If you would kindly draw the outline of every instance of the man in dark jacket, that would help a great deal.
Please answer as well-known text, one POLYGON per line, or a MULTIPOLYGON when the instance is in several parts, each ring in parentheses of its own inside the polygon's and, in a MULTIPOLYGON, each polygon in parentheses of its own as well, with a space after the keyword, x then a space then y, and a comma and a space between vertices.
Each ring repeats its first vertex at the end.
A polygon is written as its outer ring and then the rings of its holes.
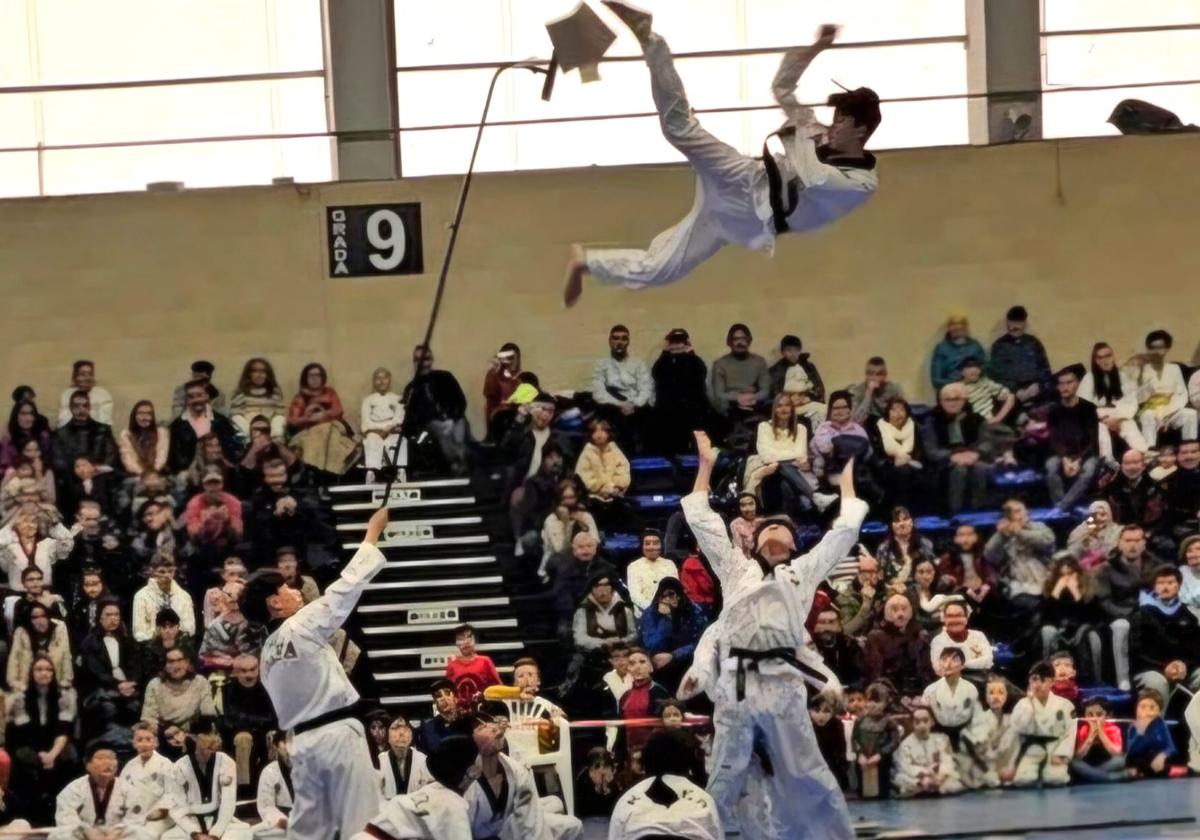
POLYGON ((78 390, 70 398, 71 420, 58 428, 52 435, 52 464, 61 492, 67 478, 73 475, 76 458, 84 457, 98 466, 104 466, 114 469, 118 468, 118 451, 110 426, 98 422, 91 417, 90 399, 86 391, 78 390))
POLYGON ((987 483, 991 468, 983 459, 980 449, 981 435, 984 420, 968 406, 965 385, 955 382, 943 386, 939 395, 939 404, 931 413, 921 428, 922 446, 927 461, 944 471, 948 477, 948 504, 951 515, 960 512, 968 501, 972 508, 981 508, 986 501, 987 483))
POLYGON ((704 429, 713 435, 724 428, 724 424, 712 407, 707 394, 707 365, 694 351, 687 331, 677 327, 667 334, 665 348, 652 367, 656 398, 652 429, 659 451, 669 455, 685 452, 692 448, 692 430, 704 429))
POLYGON ((291 545, 311 570, 317 571, 335 562, 337 555, 337 536, 330 521, 330 513, 312 492, 294 485, 285 462, 279 459, 268 459, 262 465, 262 483, 255 491, 251 499, 250 535, 258 566, 274 565, 278 547, 291 545))
POLYGON ((1028 316, 1025 306, 1012 306, 1006 314, 1006 332, 993 343, 989 357, 988 373, 991 378, 1001 383, 1014 393, 1021 408, 1027 410, 1052 400, 1053 377, 1045 348, 1038 338, 1026 332, 1028 316))
POLYGON ((556 410, 556 403, 553 396, 542 392, 530 403, 519 408, 499 447, 499 457, 505 469, 505 494, 507 498, 541 467, 543 448, 552 441, 564 455, 564 463, 569 467, 575 463, 568 441, 552 427, 556 410))
POLYGON ((1113 649, 1118 685, 1123 690, 1129 690, 1129 643, 1130 621, 1138 609, 1140 593, 1154 585, 1154 571, 1161 562, 1147 551, 1146 535, 1141 525, 1129 524, 1122 528, 1116 549, 1111 552, 1105 563, 1094 570, 1093 575, 1096 586, 1096 602, 1101 606, 1110 622, 1113 649))
POLYGON ((825 386, 817 368, 810 358, 810 354, 802 351, 802 340, 794 335, 786 335, 781 339, 780 346, 781 358, 769 367, 768 371, 771 382, 771 395, 775 396, 785 391, 788 369, 798 365, 811 386, 806 392, 810 402, 822 405, 826 402, 825 386))
POLYGON ((813 632, 813 639, 817 652, 820 653, 826 665, 837 675, 843 686, 858 684, 863 677, 864 661, 863 650, 857 641, 843 632, 840 614, 836 607, 830 606, 818 612, 813 632))
POLYGON ((1176 539, 1195 532, 1200 525, 1200 442, 1193 440, 1180 442, 1177 452, 1177 469, 1163 481, 1163 488, 1166 499, 1169 523, 1176 539))
POLYGON ((1047 487, 1051 498, 1060 510, 1069 510, 1080 501, 1091 487, 1099 466, 1099 450, 1098 439, 1099 419, 1095 405, 1078 397, 1077 391, 1085 369, 1081 363, 1061 369, 1055 376, 1059 400, 1050 407, 1047 417, 1050 445, 1053 453, 1047 460, 1045 466, 1047 487))
POLYGON ((453 474, 464 475, 468 472, 467 453, 468 430, 465 415, 467 403, 461 387, 451 372, 433 369, 434 358, 432 350, 418 344, 413 351, 414 378, 405 386, 402 396, 406 411, 402 434, 413 439, 426 430, 436 441, 453 474))
POLYGON ((1114 522, 1135 523, 1148 527, 1154 525, 1162 519, 1165 506, 1162 489, 1150 476, 1145 466, 1145 452, 1129 447, 1122 456, 1119 473, 1105 489, 1104 494, 1112 509, 1114 522))
POLYGON ((216 435, 226 459, 232 463, 237 460, 238 451, 237 432, 231 421, 224 415, 214 411, 211 406, 208 383, 202 380, 193 380, 184 386, 186 407, 182 415, 169 425, 170 443, 167 462, 168 470, 177 473, 187 470, 193 462, 198 439, 210 433, 216 435))
POLYGON ((1164 564, 1153 572, 1153 590, 1140 593, 1139 608, 1132 620, 1130 647, 1138 688, 1157 690, 1165 703, 1169 701, 1175 686, 1187 687, 1189 696, 1200 687, 1200 627, 1195 616, 1179 599, 1182 577, 1178 568, 1164 564))
POLYGON ((251 654, 241 654, 234 659, 231 674, 222 687, 222 714, 219 720, 227 746, 233 753, 239 768, 239 784, 248 784, 251 777, 257 777, 259 770, 265 765, 267 753, 266 734, 278 726, 275 710, 268 694, 260 679, 258 658, 251 654), (244 778, 241 777, 243 768, 249 771, 244 778))
POLYGON ((558 638, 569 644, 573 644, 573 620, 576 607, 588 592, 588 584, 593 575, 599 572, 613 574, 613 569, 606 561, 597 557, 599 544, 596 535, 586 532, 579 532, 573 538, 570 552, 556 555, 548 562, 547 571, 552 581, 552 591, 558 638))

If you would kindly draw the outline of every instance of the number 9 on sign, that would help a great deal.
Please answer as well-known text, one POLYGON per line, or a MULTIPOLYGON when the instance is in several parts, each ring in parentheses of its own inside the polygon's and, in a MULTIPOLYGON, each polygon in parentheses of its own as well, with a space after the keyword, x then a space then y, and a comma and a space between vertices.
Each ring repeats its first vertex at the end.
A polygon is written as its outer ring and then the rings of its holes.
POLYGON ((370 246, 378 252, 369 254, 368 259, 377 270, 390 271, 400 265, 405 255, 405 229, 401 217, 391 209, 377 209, 368 216, 366 227, 366 236, 370 246))

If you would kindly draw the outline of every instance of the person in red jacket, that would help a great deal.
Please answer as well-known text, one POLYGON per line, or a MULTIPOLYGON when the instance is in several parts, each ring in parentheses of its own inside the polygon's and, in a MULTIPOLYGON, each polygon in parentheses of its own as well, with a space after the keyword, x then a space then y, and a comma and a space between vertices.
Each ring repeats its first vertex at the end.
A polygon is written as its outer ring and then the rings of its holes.
POLYGON ((490 657, 476 652, 475 629, 469 624, 464 624, 455 629, 455 642, 459 655, 451 657, 446 666, 445 678, 453 682, 461 707, 474 707, 485 689, 490 686, 502 683, 493 661, 490 657))

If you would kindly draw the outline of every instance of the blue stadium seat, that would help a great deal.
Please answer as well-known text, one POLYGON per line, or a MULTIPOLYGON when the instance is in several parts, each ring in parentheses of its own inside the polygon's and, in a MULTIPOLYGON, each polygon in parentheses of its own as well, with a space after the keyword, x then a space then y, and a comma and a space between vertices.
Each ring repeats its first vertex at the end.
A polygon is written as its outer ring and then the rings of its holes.
POLYGON ((910 406, 910 413, 915 423, 919 423, 932 412, 932 406, 927 404, 913 403, 910 406))
POLYGON ((679 494, 655 494, 653 495, 640 495, 628 497, 634 506, 634 507, 640 510, 656 510, 673 509, 679 506, 681 498, 679 494))
POLYGON ((668 471, 674 468, 671 461, 665 458, 656 456, 650 456, 648 457, 638 457, 630 459, 631 471, 635 476, 642 473, 647 473, 663 471, 668 471))
POLYGON ((1010 490, 1018 490, 1038 486, 1042 484, 1044 480, 1041 473, 1032 469, 1011 470, 995 471, 992 475, 991 482, 993 486, 1010 490))
POLYGON ((876 520, 865 521, 861 529, 861 534, 871 536, 880 536, 885 535, 888 531, 888 525, 884 522, 876 520))
POLYGON ((1105 700, 1114 711, 1130 707, 1132 703, 1133 695, 1131 691, 1123 691, 1115 686, 1099 684, 1097 685, 1079 686, 1079 701, 1081 707, 1092 699, 1099 698, 1105 700))
POLYGON ((966 512, 955 515, 950 522, 956 527, 963 525, 969 525, 981 529, 986 529, 994 527, 1001 515, 1000 511, 991 510, 985 511, 966 512))
POLYGON ((916 527, 922 535, 932 538, 941 537, 947 537, 952 535, 954 528, 950 521, 938 516, 921 516, 916 518, 916 527))
POLYGON ((680 455, 676 457, 676 462, 681 469, 692 470, 696 470, 698 467, 698 456, 694 455, 680 455))
POLYGON ((557 430, 565 432, 582 432, 585 424, 583 417, 579 412, 568 412, 559 416, 554 422, 554 426, 557 430))
POLYGON ((636 534, 626 533, 614 533, 606 536, 603 542, 603 547, 612 554, 626 554, 632 552, 639 552, 641 547, 640 537, 636 534))
POLYGON ((1050 508, 1033 508, 1029 510, 1029 515, 1031 520, 1044 523, 1048 525, 1052 525, 1056 523, 1070 523, 1075 521, 1075 515, 1073 512, 1063 511, 1057 508, 1052 507, 1050 508))
POLYGON ((1012 664, 1018 657, 1007 642, 994 642, 992 646, 994 667, 1006 667, 1012 664))

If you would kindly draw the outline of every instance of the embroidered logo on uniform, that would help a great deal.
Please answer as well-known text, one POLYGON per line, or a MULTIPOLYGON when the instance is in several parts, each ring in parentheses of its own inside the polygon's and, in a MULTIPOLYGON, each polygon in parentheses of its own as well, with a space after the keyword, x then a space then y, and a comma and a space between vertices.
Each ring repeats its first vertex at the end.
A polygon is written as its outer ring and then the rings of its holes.
POLYGON ((223 775, 219 777, 219 784, 222 788, 233 784, 234 780, 232 776, 228 775, 223 775))

